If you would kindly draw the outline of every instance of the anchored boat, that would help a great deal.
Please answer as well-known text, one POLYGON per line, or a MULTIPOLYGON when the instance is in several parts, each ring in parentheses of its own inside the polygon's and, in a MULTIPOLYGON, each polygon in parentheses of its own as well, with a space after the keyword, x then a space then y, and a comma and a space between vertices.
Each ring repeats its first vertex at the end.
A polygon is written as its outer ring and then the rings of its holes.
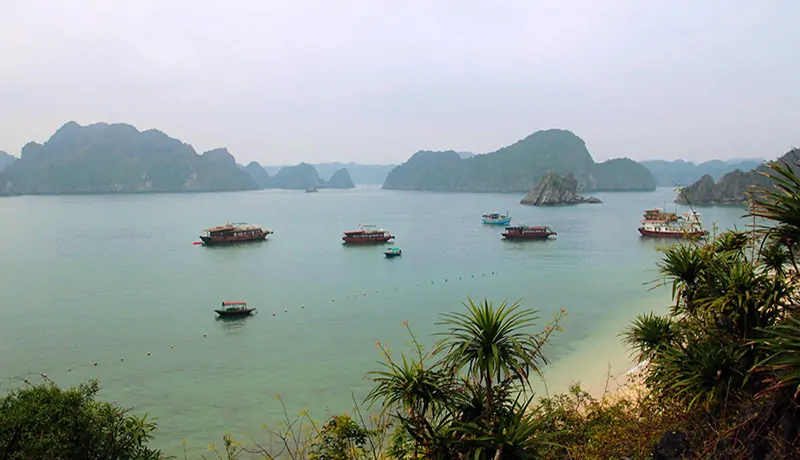
POLYGON ((521 226, 506 227, 504 232, 500 234, 506 239, 545 239, 558 234, 547 226, 535 226, 519 225, 521 226))
POLYGON ((682 238, 700 237, 705 236, 708 232, 703 229, 700 219, 700 214, 692 210, 679 215, 673 212, 665 212, 658 208, 645 210, 643 215, 642 226, 637 229, 642 236, 655 237, 682 238))
POLYGON ((394 247, 396 248, 390 248, 385 251, 384 252, 385 257, 388 258, 393 258, 398 257, 402 255, 402 250, 399 248, 394 247))
POLYGON ((358 244, 381 243, 385 243, 395 238, 386 229, 378 228, 374 225, 359 225, 359 230, 345 231, 342 239, 345 244, 358 244))
POLYGON ((222 302, 222 305, 220 309, 215 309, 215 312, 221 317, 229 317, 248 316, 252 314, 257 309, 248 307, 246 302, 242 301, 236 301, 232 302, 222 302))
POLYGON ((482 220, 483 224, 496 225, 506 225, 510 223, 511 219, 507 211, 505 214, 497 213, 490 213, 482 215, 482 220))
POLYGON ((242 223, 231 223, 229 222, 224 225, 204 230, 205 234, 200 236, 200 238, 204 244, 209 245, 227 244, 258 241, 262 241, 266 239, 269 234, 273 233, 271 230, 265 229, 257 225, 242 223))

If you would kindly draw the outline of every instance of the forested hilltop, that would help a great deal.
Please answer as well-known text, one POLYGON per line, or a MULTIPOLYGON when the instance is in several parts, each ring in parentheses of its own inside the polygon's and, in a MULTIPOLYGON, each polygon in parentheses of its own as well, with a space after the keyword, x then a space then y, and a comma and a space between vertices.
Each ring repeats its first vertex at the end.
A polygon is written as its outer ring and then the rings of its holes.
POLYGON ((577 181, 580 190, 612 190, 616 191, 641 190, 655 190, 656 181, 650 171, 639 163, 626 158, 610 160, 602 163, 595 162, 582 139, 569 131, 557 129, 539 131, 511 145, 490 153, 465 157, 454 151, 435 152, 431 151, 419 151, 408 160, 391 171, 383 185, 385 189, 476 192, 512 192, 527 193, 547 172, 554 172, 560 175, 572 174, 577 181))
POLYGON ((0 172, 0 194, 10 195, 33 194, 90 193, 174 192, 251 190, 259 188, 254 180, 237 165, 232 155, 225 149, 216 149, 199 156, 192 146, 154 129, 140 131, 128 124, 97 123, 85 126, 70 122, 62 126, 43 144, 31 142, 23 147, 20 158, 0 172))

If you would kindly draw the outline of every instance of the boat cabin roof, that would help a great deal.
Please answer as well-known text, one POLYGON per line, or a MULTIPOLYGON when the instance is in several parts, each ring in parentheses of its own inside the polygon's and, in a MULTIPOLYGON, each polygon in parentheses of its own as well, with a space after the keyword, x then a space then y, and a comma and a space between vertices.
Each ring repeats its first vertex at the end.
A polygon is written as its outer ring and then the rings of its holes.
POLYGON ((222 306, 245 306, 248 304, 244 301, 230 301, 226 302, 222 302, 222 306))
POLYGON ((345 231, 344 234, 346 235, 367 234, 376 234, 386 233, 386 230, 382 229, 360 229, 358 230, 345 231))
POLYGON ((234 231, 232 230, 258 230, 262 229, 259 225, 244 223, 230 223, 230 222, 223 225, 203 230, 209 232, 234 231))
POLYGON ((523 230, 544 231, 550 231, 550 228, 547 226, 535 226, 519 225, 521 226, 506 227, 507 230, 523 230))

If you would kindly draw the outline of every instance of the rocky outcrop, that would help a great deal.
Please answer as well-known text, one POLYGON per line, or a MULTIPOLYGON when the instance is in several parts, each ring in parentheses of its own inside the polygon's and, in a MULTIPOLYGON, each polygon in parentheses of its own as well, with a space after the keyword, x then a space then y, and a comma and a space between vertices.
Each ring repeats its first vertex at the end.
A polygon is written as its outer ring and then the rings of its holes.
POLYGON ((267 171, 256 161, 252 161, 245 167, 245 171, 250 175, 260 188, 268 188, 271 178, 267 171))
POLYGON ((351 189, 355 187, 355 186, 350 176, 348 169, 343 168, 336 171, 324 185, 325 188, 346 189, 351 189))
POLYGON ((597 197, 583 197, 578 194, 578 182, 572 174, 562 176, 554 172, 548 172, 541 180, 538 184, 530 190, 520 202, 522 205, 541 206, 574 205, 587 203, 592 204, 601 202, 597 197))
POLYGON ((409 160, 393 169, 386 178, 383 189, 471 192, 526 192, 549 171, 562 175, 571 174, 577 181, 579 190, 654 190, 656 186, 655 180, 647 169, 630 159, 620 159, 599 163, 594 162, 583 140, 570 131, 553 129, 537 132, 513 144, 491 153, 467 156, 454 151, 435 152, 431 151, 418 151, 409 160))
MULTIPOLYGON (((341 169, 346 168, 354 184, 383 184, 389 173, 396 165, 369 164, 345 163, 333 162, 335 163, 322 163, 312 164, 317 171, 320 177, 330 177, 341 169)), ((269 175, 273 175, 286 166, 263 166, 269 175)))
MULTIPOLYGON (((700 205, 709 204, 745 204, 750 201, 752 193, 756 193, 760 189, 769 189, 773 187, 772 181, 763 173, 770 171, 770 164, 766 163, 753 170, 745 172, 738 170, 723 175, 716 183, 710 175, 706 175, 693 184, 682 189, 675 201, 684 204, 688 203, 700 205)), ((775 162, 786 164, 796 171, 800 171, 798 163, 800 159, 800 149, 794 149, 780 158, 775 162)))
POLYGON ((299 165, 284 167, 274 176, 270 179, 266 188, 293 189, 301 190, 315 188, 320 188, 324 187, 324 181, 321 180, 316 170, 312 165, 305 163, 300 163, 299 165))
POLYGON ((141 132, 131 125, 99 123, 85 126, 70 121, 56 131, 44 145, 32 142, 23 147, 21 158, 0 172, 0 193, 11 194, 112 193, 225 191, 258 189, 257 185, 248 174, 237 166, 233 157, 226 149, 216 149, 199 156, 190 145, 154 129, 141 132))
POLYGON ((1 171, 11 164, 17 160, 17 158, 11 155, 4 151, 0 151, 0 171, 1 171))

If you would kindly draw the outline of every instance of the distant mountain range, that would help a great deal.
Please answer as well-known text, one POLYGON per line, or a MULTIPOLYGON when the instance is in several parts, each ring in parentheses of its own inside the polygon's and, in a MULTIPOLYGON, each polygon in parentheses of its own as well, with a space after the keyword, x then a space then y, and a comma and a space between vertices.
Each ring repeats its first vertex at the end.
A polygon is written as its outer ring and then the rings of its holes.
MULTIPOLYGON (((352 179, 355 184, 369 184, 378 185, 383 184, 388 174, 396 165, 378 165, 334 162, 332 163, 326 163, 312 164, 321 178, 331 178, 333 174, 342 169, 347 169, 352 179)), ((273 176, 287 166, 263 166, 267 173, 273 176)))
POLYGON ((99 123, 83 126, 70 122, 62 126, 43 144, 31 142, 23 147, 20 160, 0 150, 0 195, 80 193, 181 192, 249 190, 264 188, 308 189, 313 188, 352 188, 356 184, 383 184, 384 189, 484 192, 528 192, 548 171, 563 175, 572 174, 582 191, 609 190, 652 190, 657 185, 687 184, 703 178, 706 189, 709 182, 735 170, 748 171, 762 164, 760 159, 717 160, 696 164, 680 160, 674 161, 651 160, 640 163, 624 158, 595 163, 582 140, 571 132, 558 129, 539 131, 509 146, 487 154, 450 151, 419 151, 401 165, 371 165, 352 163, 329 163, 263 167, 256 162, 240 166, 226 148, 218 148, 199 155, 190 145, 154 129, 141 131, 130 125, 99 123))
POLYGON ((354 188, 347 169, 339 168, 328 181, 321 180, 313 166, 303 163, 299 165, 285 168, 273 177, 256 164, 245 167, 238 165, 229 151, 222 147, 198 155, 192 146, 154 129, 141 131, 128 124, 97 123, 85 126, 70 122, 62 126, 43 144, 31 142, 24 146, 20 160, 0 152, 0 195, 48 194, 183 192, 255 190, 261 188, 354 188))
POLYGON ((297 189, 328 188, 349 189, 355 187, 347 168, 340 168, 333 172, 327 181, 321 179, 317 169, 314 165, 303 163, 297 165, 281 167, 271 175, 269 171, 256 162, 251 162, 244 168, 261 188, 297 189))
POLYGON ((640 162, 653 174, 659 186, 689 185, 695 182, 705 175, 709 175, 715 180, 734 170, 748 171, 757 167, 763 163, 764 159, 735 159, 726 161, 720 160, 713 160, 697 164, 681 160, 670 161, 660 160, 649 160, 640 162))
POLYGON ((648 169, 635 161, 625 158, 611 160, 601 163, 595 163, 585 145, 584 141, 570 131, 553 129, 537 132, 513 144, 491 153, 469 156, 453 151, 436 152, 432 151, 419 151, 408 160, 391 171, 383 185, 384 189, 472 192, 514 192, 527 193, 548 171, 561 175, 572 174, 581 190, 655 190, 656 181, 648 169))
POLYGON ((225 149, 217 149, 199 155, 191 146, 154 129, 141 132, 131 125, 99 123, 83 126, 70 122, 62 126, 43 144, 31 142, 22 147, 21 158, 0 171, 0 194, 13 195, 24 194, 152 192, 211 191, 252 190, 258 186, 248 174, 238 168, 232 155, 225 149))

